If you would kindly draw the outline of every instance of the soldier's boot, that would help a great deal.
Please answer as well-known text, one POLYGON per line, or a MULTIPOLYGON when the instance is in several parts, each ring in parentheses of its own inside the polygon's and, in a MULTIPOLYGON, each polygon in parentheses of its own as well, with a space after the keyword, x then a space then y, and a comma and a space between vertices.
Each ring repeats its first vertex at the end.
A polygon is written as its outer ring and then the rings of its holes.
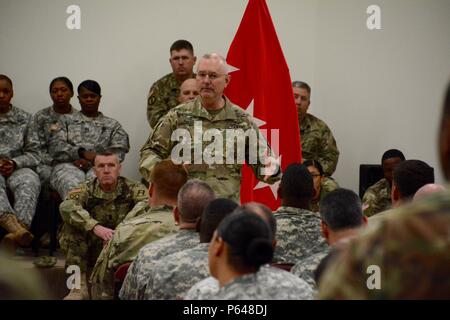
POLYGON ((29 246, 33 239, 33 235, 20 223, 15 215, 10 213, 6 213, 0 216, 0 227, 4 228, 8 233, 3 240, 8 246, 14 244, 22 246, 29 246))
POLYGON ((78 289, 74 288, 70 290, 69 294, 68 294, 62 299, 65 300, 89 300, 89 296, 87 282, 87 278, 86 273, 81 273, 80 278, 81 276, 80 283, 80 288, 78 289))

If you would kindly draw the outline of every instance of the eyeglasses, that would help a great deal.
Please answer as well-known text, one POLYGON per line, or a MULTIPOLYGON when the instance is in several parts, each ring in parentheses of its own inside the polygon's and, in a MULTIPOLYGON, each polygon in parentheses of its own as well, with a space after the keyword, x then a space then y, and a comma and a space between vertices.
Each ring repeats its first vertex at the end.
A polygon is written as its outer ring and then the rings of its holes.
POLYGON ((212 73, 205 72, 199 71, 196 76, 197 78, 198 79, 203 80, 207 77, 212 81, 216 80, 217 79, 222 76, 226 76, 228 74, 219 74, 211 72, 212 73))
POLYGON ((311 174, 312 177, 315 178, 317 177, 321 177, 321 174, 311 174))

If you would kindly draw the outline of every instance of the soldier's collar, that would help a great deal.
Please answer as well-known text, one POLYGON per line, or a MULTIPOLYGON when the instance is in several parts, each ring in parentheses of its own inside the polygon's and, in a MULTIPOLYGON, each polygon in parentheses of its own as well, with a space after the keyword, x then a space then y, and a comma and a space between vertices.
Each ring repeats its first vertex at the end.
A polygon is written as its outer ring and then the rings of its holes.
POLYGON ((216 120, 236 120, 237 118, 236 114, 232 109, 232 105, 230 101, 225 95, 222 96, 225 102, 224 106, 219 113, 213 116, 202 106, 200 97, 196 98, 194 101, 194 108, 193 112, 196 116, 203 117, 209 119, 213 118, 216 120))

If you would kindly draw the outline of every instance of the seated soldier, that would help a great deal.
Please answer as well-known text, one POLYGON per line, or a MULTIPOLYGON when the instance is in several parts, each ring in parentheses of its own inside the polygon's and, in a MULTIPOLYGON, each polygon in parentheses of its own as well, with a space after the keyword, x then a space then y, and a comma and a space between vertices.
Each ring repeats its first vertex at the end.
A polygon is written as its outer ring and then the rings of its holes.
POLYGON ((297 107, 300 130, 302 153, 302 157, 305 161, 314 159, 319 161, 322 165, 325 177, 331 176, 334 172, 338 163, 339 153, 335 139, 330 129, 324 121, 307 112, 310 106, 311 88, 307 83, 299 81, 294 81, 292 84, 294 97, 297 107))
POLYGON ((69 118, 79 112, 69 103, 74 94, 72 81, 65 77, 57 77, 51 81, 49 89, 53 105, 39 111, 33 116, 31 124, 29 139, 40 145, 40 153, 41 161, 36 170, 39 175, 43 187, 49 183, 52 167, 53 158, 49 152, 49 143, 53 138, 56 132, 61 128, 67 127, 69 118))
POLYGON ((50 178, 51 187, 58 192, 62 199, 65 199, 69 191, 74 188, 88 177, 93 177, 93 172, 91 168, 96 154, 100 150, 110 149, 117 155, 120 162, 124 160, 126 154, 129 150, 129 140, 128 135, 117 121, 104 115, 98 111, 101 97, 101 90, 100 86, 97 82, 90 80, 85 80, 78 87, 78 97, 81 107, 81 112, 75 114, 71 117, 71 121, 64 127, 58 128, 49 144, 49 152, 55 165, 50 178))
MULTIPOLYGON (((434 183, 434 169, 424 162, 419 160, 405 160, 396 166, 393 172, 391 197, 392 207, 396 208, 405 204, 411 201, 418 190, 422 187, 428 184, 434 183)), ((387 210, 370 217, 369 222, 373 224, 377 223, 388 216, 395 211, 391 210, 387 210)))
POLYGON ((364 214, 369 217, 383 211, 390 209, 392 205, 391 198, 392 175, 393 171, 398 164, 405 160, 405 157, 402 152, 396 149, 390 149, 383 154, 381 163, 384 177, 366 190, 362 199, 364 214))
POLYGON ((13 87, 11 79, 4 75, 0 75, 0 226, 8 232, 4 239, 6 246, 14 250, 16 245, 28 246, 34 237, 29 231, 35 211, 40 190, 40 183, 38 175, 32 169, 40 162, 38 145, 26 141, 31 118, 30 114, 14 106, 10 103, 13 96, 13 87), (14 197, 14 205, 12 206, 7 195, 7 188, 11 191, 14 197))
MULTIPOLYGON (((355 236, 359 228, 367 224, 367 217, 363 215, 360 197, 351 190, 343 189, 337 189, 326 195, 322 202, 320 213, 321 217, 321 228, 322 234, 329 246, 336 247, 344 245, 350 239, 355 236)), ((292 267, 291 272, 311 285, 315 287, 314 272, 322 259, 328 254, 330 247, 325 250, 316 253, 301 260, 292 267)))
POLYGON ((196 60, 192 44, 186 40, 177 40, 170 46, 170 57, 169 61, 173 72, 156 81, 151 87, 148 94, 147 117, 150 126, 154 129, 159 120, 173 108, 179 104, 180 86, 186 79, 193 78, 195 77, 193 70, 196 60))
POLYGON ((195 99, 199 94, 199 91, 197 83, 195 79, 191 78, 189 78, 182 83, 180 89, 180 93, 178 98, 178 102, 181 104, 195 99))
POLYGON ((144 295, 144 299, 153 300, 167 300, 182 299, 188 290, 196 283, 205 278, 209 275, 208 264, 208 248, 214 232, 221 221, 238 207, 236 203, 228 199, 219 198, 210 202, 203 212, 199 225, 200 242, 195 247, 166 256, 155 262, 153 265, 152 271, 147 280, 146 290, 144 295))
POLYGON ((277 221, 277 245, 273 259, 275 263, 290 264, 294 264, 301 259, 314 253, 322 251, 326 248, 320 229, 320 219, 317 214, 310 211, 309 210, 313 192, 313 183, 311 175, 306 167, 301 164, 293 163, 287 167, 282 177, 278 192, 281 198, 281 206, 274 214, 277 221))
POLYGON ((113 299, 114 287, 114 271, 121 265, 127 262, 133 261, 140 249, 150 242, 157 240, 169 234, 174 233, 176 229, 173 217, 167 206, 176 206, 178 192, 187 180, 187 171, 180 165, 175 165, 169 160, 164 160, 156 165, 150 176, 149 198, 137 204, 121 223, 116 228, 112 239, 102 250, 92 272, 91 279, 91 290, 93 299, 113 299))
POLYGON ((273 256, 273 238, 268 224, 261 218, 255 214, 250 214, 244 211, 227 216, 220 224, 213 236, 209 249, 209 267, 211 275, 218 280, 220 290, 216 294, 212 294, 208 299, 221 300, 261 300, 272 299, 289 300, 293 299, 298 300, 312 299, 312 289, 306 282, 283 270, 270 267, 272 273, 259 271, 262 266, 270 262, 273 256))
POLYGON ((326 177, 324 175, 322 167, 320 163, 314 160, 308 160, 303 163, 307 168, 310 173, 313 179, 314 190, 312 199, 311 204, 311 211, 315 212, 319 212, 321 202, 326 195, 330 192, 340 187, 338 185, 332 178, 326 177))
POLYGON ((179 230, 176 234, 168 236, 148 244, 139 251, 138 255, 129 268, 119 295, 120 299, 125 299, 132 300, 143 299, 146 288, 148 278, 151 273, 154 262, 168 255, 195 247, 199 242, 196 230, 197 222, 205 208, 215 197, 214 192, 210 186, 204 182, 196 179, 187 181, 184 186, 180 189, 177 200, 177 207, 174 208, 174 219, 179 226, 179 230))
MULTIPOLYGON (((405 299, 409 300, 424 299, 448 299, 450 295, 450 194, 448 190, 437 193, 425 199, 403 205, 393 210, 391 214, 378 225, 370 228, 355 239, 339 253, 326 268, 319 284, 319 296, 324 299, 405 299), (368 274, 367 269, 360 266, 377 266, 378 270, 368 274)), ((445 178, 449 182, 450 174, 450 87, 448 84, 441 120, 439 140, 440 161, 445 178)))
POLYGON ((120 176, 121 167, 117 155, 111 152, 104 152, 96 155, 94 162, 94 171, 96 178, 83 183, 78 188, 71 190, 66 199, 61 203, 60 208, 61 217, 64 222, 60 237, 60 244, 66 256, 66 265, 78 265, 82 273, 81 278, 81 288, 71 290, 66 299, 84 299, 88 298, 86 283, 86 272, 92 269, 104 245, 113 238, 115 228, 138 202, 147 199, 146 191, 143 185, 120 176))

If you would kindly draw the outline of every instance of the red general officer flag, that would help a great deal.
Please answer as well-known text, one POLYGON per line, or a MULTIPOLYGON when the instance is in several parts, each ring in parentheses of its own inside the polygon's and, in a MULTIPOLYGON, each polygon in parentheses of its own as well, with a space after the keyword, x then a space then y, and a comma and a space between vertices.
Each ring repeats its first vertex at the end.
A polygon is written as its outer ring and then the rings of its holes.
MULTIPOLYGON (((248 4, 237 32, 231 45, 227 57, 227 63, 238 70, 231 73, 231 81, 226 90, 226 94, 232 102, 251 113, 260 130, 267 131, 267 139, 277 157, 281 157, 281 163, 283 171, 291 162, 301 162, 301 147, 297 111, 294 99, 289 71, 268 9, 265 0, 249 0, 248 4), (276 145, 277 137, 276 128, 279 132, 279 149, 276 145)), ((265 204, 274 210, 281 204, 276 192, 278 184, 270 185, 258 181, 249 167, 244 166, 242 174, 241 193, 241 202, 257 201, 265 204)))

